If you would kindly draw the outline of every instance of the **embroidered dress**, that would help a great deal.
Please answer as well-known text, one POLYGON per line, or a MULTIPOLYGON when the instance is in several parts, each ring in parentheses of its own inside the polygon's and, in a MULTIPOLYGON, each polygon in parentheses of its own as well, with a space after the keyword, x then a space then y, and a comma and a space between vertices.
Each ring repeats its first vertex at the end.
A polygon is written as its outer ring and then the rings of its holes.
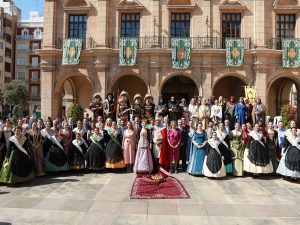
POLYGON ((72 132, 72 131, 67 130, 63 129, 61 130, 60 131, 60 135, 63 139, 62 140, 62 145, 66 154, 68 155, 72 147, 72 141, 75 137, 73 133, 72 132))
POLYGON ((110 168, 115 169, 120 168, 124 168, 125 166, 124 160, 122 147, 121 143, 122 143, 121 139, 121 135, 118 130, 108 129, 109 139, 107 143, 106 150, 106 162, 105 164, 106 168, 110 168))
POLYGON ((29 142, 29 152, 33 161, 33 165, 36 177, 37 176, 41 176, 45 175, 45 174, 44 155, 42 145, 43 139, 42 135, 38 132, 34 132, 30 131, 27 133, 27 137, 29 142))
POLYGON ((271 173, 273 172, 273 168, 269 153, 264 144, 262 141, 263 137, 263 135, 261 132, 257 132, 253 130, 249 134, 249 140, 244 155, 244 171, 257 174, 266 174, 271 173))
POLYGON ((19 140, 15 135, 9 138, 8 150, 1 169, 0 174, 0 182, 3 183, 8 183, 8 184, 24 182, 32 180, 35 178, 34 171, 31 160, 28 153, 28 141, 24 135, 19 140))
POLYGON ((230 147, 230 139, 226 132, 222 132, 219 130, 215 133, 217 133, 217 136, 220 141, 220 143, 218 147, 224 157, 224 162, 226 170, 226 173, 232 173, 233 169, 232 168, 232 157, 230 147))
POLYGON ((46 128, 42 130, 41 131, 41 135, 43 136, 42 145, 44 156, 46 156, 50 149, 52 145, 51 137, 54 135, 54 131, 52 129, 48 130, 46 128))
POLYGON ((88 149, 86 155, 87 165, 85 166, 89 169, 94 170, 99 170, 105 168, 105 151, 106 139, 108 135, 106 130, 105 129, 102 133, 101 130, 98 136, 94 133, 90 138, 91 142, 91 144, 88 149))
POLYGON ((231 147, 231 151, 233 162, 233 175, 236 176, 243 176, 243 168, 244 152, 243 133, 239 131, 233 130, 231 133, 231 141, 230 143, 231 147))
POLYGON ((88 146, 86 142, 82 137, 80 141, 76 139, 72 141, 72 147, 68 155, 68 161, 70 169, 84 169, 85 167, 85 157, 88 146))
POLYGON ((148 137, 148 133, 146 129, 143 128, 140 133, 140 139, 138 143, 138 145, 136 157, 134 167, 134 172, 137 173, 143 173, 147 172, 148 173, 152 173, 153 169, 153 161, 149 145, 148 137))
POLYGON ((283 154, 278 166, 277 173, 278 173, 285 176, 296 178, 300 178, 300 144, 299 146, 300 141, 300 137, 295 137, 289 134, 289 135, 285 137, 284 145, 283 154))
POLYGON ((206 143, 206 134, 204 131, 199 133, 198 132, 194 132, 192 139, 192 143, 191 146, 192 150, 191 151, 192 153, 190 158, 189 163, 187 170, 188 173, 192 175, 199 175, 203 174, 203 166, 205 155, 205 146, 201 148, 199 148, 195 145, 197 144, 201 146, 202 144, 206 143))
POLYGON ((134 131, 126 129, 124 132, 123 136, 123 140, 122 144, 123 150, 124 160, 125 164, 134 164, 135 157, 136 141, 136 135, 134 131))
POLYGON ((273 173, 276 174, 276 171, 278 167, 277 153, 278 149, 278 133, 275 129, 273 132, 267 133, 266 140, 266 148, 268 149, 270 157, 273 167, 273 173))
POLYGON ((207 143, 206 150, 206 155, 204 161, 203 170, 203 174, 207 177, 215 177, 213 178, 225 177, 226 175, 226 173, 224 163, 222 159, 222 154, 218 147, 220 143, 219 141, 211 139, 209 139, 207 143))
POLYGON ((153 154, 154 158, 159 159, 160 157, 162 142, 163 137, 162 136, 162 130, 166 128, 161 127, 163 126, 157 127, 159 126, 154 126, 153 131, 152 129, 153 143, 153 154))
POLYGON ((51 147, 46 155, 45 160, 46 171, 50 171, 54 172, 63 171, 69 170, 68 161, 67 155, 62 145, 62 139, 59 135, 59 137, 52 136, 51 139, 52 144, 51 147))

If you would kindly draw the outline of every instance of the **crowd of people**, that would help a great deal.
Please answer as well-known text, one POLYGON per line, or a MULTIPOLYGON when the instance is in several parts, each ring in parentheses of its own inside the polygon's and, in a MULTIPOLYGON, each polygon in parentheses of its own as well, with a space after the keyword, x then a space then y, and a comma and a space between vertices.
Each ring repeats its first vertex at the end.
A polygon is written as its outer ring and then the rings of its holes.
POLYGON ((0 145, 0 183, 17 183, 31 180, 48 172, 56 172, 70 170, 92 170, 115 169, 138 173, 157 173, 161 167, 171 173, 186 172, 191 175, 217 178, 224 177, 229 174, 235 176, 244 176, 245 172, 257 176, 261 174, 279 174, 292 179, 300 178, 300 133, 294 121, 290 121, 290 127, 286 130, 282 121, 275 125, 270 121, 265 121, 265 107, 259 98, 252 104, 248 99, 240 98, 237 103, 232 95, 228 101, 222 97, 216 100, 193 97, 187 105, 185 98, 178 102, 173 96, 167 104, 161 96, 158 103, 155 107, 152 96, 148 94, 143 98, 138 94, 134 96, 132 106, 129 102, 129 95, 123 91, 117 101, 114 101, 113 95, 109 94, 103 103, 100 95, 95 95, 90 105, 93 115, 91 119, 87 113, 82 120, 74 122, 72 118, 52 119, 45 121, 34 117, 19 119, 17 125, 13 127, 10 120, 6 119, 1 126, 0 145))

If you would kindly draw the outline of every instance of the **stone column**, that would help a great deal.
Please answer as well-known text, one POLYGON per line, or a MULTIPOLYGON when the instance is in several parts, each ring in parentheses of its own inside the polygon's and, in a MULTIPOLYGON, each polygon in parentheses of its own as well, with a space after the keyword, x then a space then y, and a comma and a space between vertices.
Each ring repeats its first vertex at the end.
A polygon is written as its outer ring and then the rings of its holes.
POLYGON ((56 40, 56 8, 57 4, 55 0, 46 0, 44 4, 44 27, 47 29, 44 29, 43 34, 43 48, 55 48, 56 40))
POLYGON ((98 12, 97 16, 96 16, 93 24, 89 24, 91 25, 91 32, 92 38, 96 41, 97 45, 97 47, 101 47, 104 48, 108 46, 109 26, 110 25, 109 20, 109 1, 105 0, 99 0, 98 3, 98 12))
POLYGON ((202 93, 204 98, 209 98, 211 97, 213 93, 212 86, 212 71, 210 70, 202 70, 202 77, 201 75, 202 81, 202 89, 203 93, 202 93))
POLYGON ((150 92, 154 99, 154 103, 156 104, 158 103, 158 99, 160 95, 160 82, 161 84, 160 75, 160 66, 159 61, 160 57, 158 56, 152 55, 150 60, 149 79, 150 92))
POLYGON ((99 92, 101 93, 101 97, 103 101, 105 100, 107 93, 108 95, 107 91, 108 85, 107 78, 106 73, 107 75, 107 67, 108 67, 106 63, 103 63, 98 61, 96 62, 95 63, 95 77, 94 82, 95 88, 95 92, 99 92))
POLYGON ((266 39, 266 10, 269 10, 264 6, 266 5, 265 0, 255 0, 254 13, 254 30, 255 28, 254 37, 254 44, 256 48, 267 48, 266 39))

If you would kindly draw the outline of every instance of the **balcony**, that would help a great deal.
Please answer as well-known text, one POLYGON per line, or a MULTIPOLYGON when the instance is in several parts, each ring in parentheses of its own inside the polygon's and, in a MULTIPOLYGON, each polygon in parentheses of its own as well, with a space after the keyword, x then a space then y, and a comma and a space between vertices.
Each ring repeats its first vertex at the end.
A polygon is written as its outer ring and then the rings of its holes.
MULTIPOLYGON (((97 47, 97 45, 93 38, 91 37, 87 37, 86 39, 82 39, 82 50, 93 49, 97 47)), ((58 38, 56 44, 56 48, 59 49, 63 49, 63 43, 65 39, 61 38, 58 38)))
POLYGON ((40 63, 30 63, 32 64, 28 64, 27 67, 30 68, 39 68, 40 67, 40 63))
POLYGON ((42 39, 42 35, 16 35, 16 39, 19 40, 40 40, 42 39))
MULTIPOLYGON (((224 49, 226 48, 225 43, 225 38, 217 37, 190 37, 191 41, 191 48, 194 49, 224 49)), ((137 38, 138 40, 138 48, 140 49, 159 48, 163 49, 167 49, 171 48, 171 39, 170 37, 158 36, 147 36, 145 37, 141 37, 137 38)), ((120 37, 114 37, 109 44, 109 48, 110 47, 114 49, 118 49, 119 47, 120 37)), ((246 50, 248 50, 252 48, 251 38, 242 38, 244 41, 244 46, 246 50)))
MULTIPOLYGON (((282 50, 282 42, 284 38, 273 38, 270 40, 270 44, 269 48, 275 50, 282 50)), ((293 38, 291 39, 300 40, 300 38, 293 38)))

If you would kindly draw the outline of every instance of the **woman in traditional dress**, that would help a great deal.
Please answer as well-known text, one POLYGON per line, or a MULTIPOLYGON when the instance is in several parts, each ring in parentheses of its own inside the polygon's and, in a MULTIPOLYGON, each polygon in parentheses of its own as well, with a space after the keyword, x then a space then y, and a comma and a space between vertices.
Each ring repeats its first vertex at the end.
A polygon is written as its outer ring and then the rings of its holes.
POLYGON ((28 139, 29 143, 29 150, 31 157, 33 160, 33 165, 36 177, 37 176, 41 176, 45 175, 44 155, 43 150, 42 144, 43 142, 43 136, 38 131, 36 122, 33 122, 31 126, 31 128, 27 133, 26 135, 28 139))
POLYGON ((244 102, 244 99, 241 97, 240 96, 239 103, 236 104, 235 109, 234 115, 235 121, 241 125, 245 123, 246 123, 247 115, 247 108, 244 102))
POLYGON ((191 157, 193 153, 193 148, 191 148, 193 136, 195 131, 195 128, 193 126, 193 122, 191 121, 189 121, 189 131, 188 135, 187 150, 187 157, 188 155, 187 161, 190 161, 191 157))
POLYGON ((246 146, 249 140, 249 136, 248 133, 250 132, 248 132, 246 124, 242 124, 241 128, 243 136, 244 144, 244 148, 246 146))
POLYGON ((0 166, 1 166, 4 159, 6 155, 8 147, 9 142, 9 138, 13 136, 14 135, 13 130, 12 124, 10 120, 8 119, 7 119, 4 126, 3 125, 3 130, 1 136, 1 143, 2 143, 0 151, 0 166), (2 157, 2 161, 1 159, 2 157))
POLYGON ((114 120, 112 123, 111 129, 107 128, 108 136, 109 134, 109 139, 107 143, 106 150, 106 168, 118 169, 119 168, 124 168, 125 166, 122 148, 122 142, 121 135, 118 128, 117 129, 117 124, 114 120))
POLYGON ((224 161, 226 172, 227 173, 232 173, 233 169, 232 168, 232 159, 230 147, 230 138, 228 134, 225 130, 223 122, 219 124, 219 129, 216 131, 218 139, 219 139, 220 143, 218 147, 224 157, 224 161))
POLYGON ((235 128, 232 132, 231 130, 230 136, 231 142, 230 140, 232 158, 233 160, 233 176, 243 176, 243 170, 244 150, 244 143, 243 134, 241 130, 240 131, 240 127, 239 123, 237 123, 235 124, 235 128))
POLYGON ((269 153, 273 167, 273 174, 276 174, 276 169, 277 171, 278 165, 277 152, 279 147, 278 146, 278 133, 273 127, 273 123, 269 121, 268 126, 265 136, 266 135, 265 139, 266 147, 269 152, 269 153))
POLYGON ((201 104, 199 107, 199 111, 198 112, 199 116, 199 120, 203 125, 203 129, 207 129, 208 127, 208 125, 210 117, 210 106, 208 104, 206 99, 202 99, 201 104))
POLYGON ((78 121, 77 124, 76 128, 75 128, 71 131, 76 135, 78 133, 80 133, 82 139, 83 138, 87 144, 87 129, 86 131, 83 127, 83 125, 81 121, 78 121))
POLYGON ((135 150, 136 144, 136 135, 133 129, 133 127, 132 122, 128 121, 126 127, 128 128, 124 131, 123 136, 122 147, 123 149, 124 161, 127 168, 127 172, 132 172, 134 162, 135 158, 135 154, 136 148, 135 150))
POLYGON ((173 171, 173 166, 171 165, 174 165, 175 169, 175 173, 177 173, 177 166, 179 159, 180 152, 181 134, 181 130, 177 128, 177 124, 176 121, 171 121, 170 128, 167 132, 168 147, 168 151, 170 166, 171 169, 170 170, 171 174, 173 171))
POLYGON ((60 131, 59 128, 55 128, 54 134, 51 138, 52 145, 46 155, 45 160, 46 171, 57 172, 61 171, 65 171, 69 169, 68 162, 68 158, 62 144, 63 139, 60 135, 60 131))
POLYGON ((60 135, 62 138, 62 143, 64 150, 66 153, 68 155, 72 147, 72 142, 74 138, 73 132, 70 129, 68 123, 64 123, 63 129, 60 130, 60 135))
POLYGON ((215 104, 213 106, 212 104, 210 116, 212 121, 213 121, 214 125, 216 125, 216 127, 221 120, 222 118, 222 106, 220 105, 219 104, 218 100, 215 100, 215 104))
POLYGON ((205 131, 201 128, 203 127, 202 123, 198 123, 197 128, 197 129, 194 133, 192 138, 192 142, 191 146, 192 150, 191 151, 192 153, 190 158, 188 167, 187 172, 192 175, 202 175, 203 173, 203 166, 205 155, 206 135, 205 131))
POLYGON ((297 128, 293 126, 290 130, 289 134, 285 137, 284 146, 281 159, 278 167, 277 172, 278 173, 284 176, 290 177, 295 180, 300 177, 300 147, 299 142, 300 144, 300 138, 297 133, 297 128))
POLYGON ((72 147, 68 155, 68 161, 70 169, 83 169, 85 168, 85 164, 86 158, 85 160, 87 149, 88 149, 88 145, 84 139, 82 137, 80 132, 77 132, 76 135, 76 140, 75 138, 72 142, 72 147))
POLYGON ((269 153, 263 142, 263 134, 260 130, 259 124, 255 124, 254 129, 253 131, 249 132, 249 141, 245 150, 244 157, 244 171, 252 173, 255 177, 259 174, 266 174, 271 173, 273 172, 273 168, 269 153))
POLYGON ((223 159, 224 161, 224 157, 222 153, 219 149, 218 147, 220 143, 217 139, 217 133, 214 131, 212 135, 212 138, 208 140, 206 147, 206 155, 204 160, 203 171, 204 176, 209 177, 217 178, 226 176, 226 173, 224 164, 223 159))
POLYGON ((10 184, 24 182, 32 180, 35 178, 34 171, 31 160, 28 153, 28 141, 22 133, 22 128, 18 126, 15 130, 15 134, 9 138, 8 150, 0 172, 0 183, 6 183, 10 184))
MULTIPOLYGON (((96 126, 95 122, 92 122, 91 125, 90 129, 87 131, 87 138, 88 144, 92 144, 91 143, 90 137, 94 134, 94 130, 96 127, 96 126)), ((104 127, 103 123, 102 126, 103 127, 104 127)))
POLYGON ((93 170, 99 170, 105 168, 105 153, 106 139, 108 135, 106 130, 104 130, 104 126, 101 122, 98 129, 98 127, 94 128, 94 132, 90 138, 91 144, 88 149, 87 152, 86 156, 87 164, 87 168, 93 170))
POLYGON ((51 137, 54 135, 54 130, 51 128, 52 126, 51 122, 47 121, 49 122, 46 122, 46 124, 45 128, 41 130, 41 134, 43 137, 42 143, 43 153, 45 157, 46 155, 49 151, 52 145, 51 137))
POLYGON ((143 120, 142 123, 142 128, 140 134, 140 138, 138 144, 135 162, 134 167, 134 172, 137 173, 152 173, 153 169, 153 162, 152 155, 150 150, 149 139, 150 134, 146 128, 146 120, 143 120))

